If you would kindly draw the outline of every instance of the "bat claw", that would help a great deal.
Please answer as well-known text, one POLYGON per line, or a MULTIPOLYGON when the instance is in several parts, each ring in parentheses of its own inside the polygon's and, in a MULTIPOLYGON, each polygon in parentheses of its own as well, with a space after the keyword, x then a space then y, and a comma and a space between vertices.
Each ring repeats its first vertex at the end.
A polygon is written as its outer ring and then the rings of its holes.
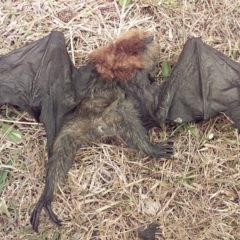
POLYGON ((49 203, 49 200, 42 200, 40 199, 38 203, 36 205, 31 215, 30 222, 34 231, 37 232, 38 232, 39 220, 40 214, 43 208, 44 208, 50 219, 50 220, 58 226, 61 226, 61 220, 59 220, 57 216, 53 211, 51 207, 51 203, 49 203))
POLYGON ((162 153, 162 157, 167 158, 172 158, 172 156, 174 153, 174 148, 173 150, 174 145, 174 141, 172 136, 171 138, 170 138, 164 142, 163 143, 159 143, 158 145, 160 150, 164 153, 162 153))
POLYGON ((46 206, 45 207, 45 211, 48 213, 50 220, 58 226, 62 226, 61 222, 63 221, 59 220, 57 216, 53 211, 50 204, 46 206))
POLYGON ((43 207, 43 203, 40 203, 36 205, 32 213, 31 212, 30 222, 34 231, 37 232, 38 232, 39 221, 39 217, 42 209, 43 207))

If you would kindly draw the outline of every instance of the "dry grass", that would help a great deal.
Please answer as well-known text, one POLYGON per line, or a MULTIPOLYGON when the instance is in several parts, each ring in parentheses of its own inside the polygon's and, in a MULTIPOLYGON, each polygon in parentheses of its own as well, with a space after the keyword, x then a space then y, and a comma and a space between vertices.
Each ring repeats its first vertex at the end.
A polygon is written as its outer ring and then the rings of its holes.
MULTIPOLYGON (((57 228, 50 223, 44 212, 41 216, 40 234, 34 233, 29 223, 30 214, 43 189, 44 183, 46 156, 45 148, 46 136, 42 126, 37 124, 25 113, 8 106, 0 106, 0 138, 1 142, 0 149, 0 190, 3 186, 0 199, 0 239, 137 239, 136 229, 153 221, 157 221, 160 225, 156 239, 175 240, 240 239, 240 215, 239 184, 240 180, 239 149, 240 142, 237 133, 231 126, 230 120, 223 116, 198 124, 193 123, 180 126, 165 125, 152 131, 152 140, 157 141, 174 131, 176 136, 176 160, 161 162, 157 159, 144 158, 121 143, 116 146, 101 144, 81 149, 73 166, 64 180, 60 183, 56 193, 53 208, 63 221, 63 227, 57 228), (12 131, 19 138, 10 139, 12 131), (6 124, 12 127, 6 133, 6 124), (5 123, 5 129, 1 123, 5 123)), ((191 36, 201 36, 204 41, 230 56, 238 47, 240 28, 240 2, 233 0, 187 0, 137 1, 125 10, 115 2, 98 0, 74 1, 7 0, 0 2, 0 43, 2 55, 44 36, 54 29, 64 32, 69 53, 77 66, 84 64, 90 51, 103 45, 116 37, 123 31, 135 26, 155 33, 161 47, 161 61, 168 60, 175 63, 186 39, 191 36)))

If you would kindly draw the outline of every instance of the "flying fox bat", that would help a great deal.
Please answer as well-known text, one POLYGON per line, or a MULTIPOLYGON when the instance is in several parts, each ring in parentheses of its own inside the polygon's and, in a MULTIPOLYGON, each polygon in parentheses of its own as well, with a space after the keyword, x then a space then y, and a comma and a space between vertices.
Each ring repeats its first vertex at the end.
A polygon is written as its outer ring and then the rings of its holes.
POLYGON ((73 66, 65 47, 65 43, 62 33, 54 32, 48 36, 0 58, 0 103, 10 103, 18 106, 29 112, 36 120, 43 123, 47 134, 48 160, 45 188, 31 216, 31 223, 34 230, 38 231, 39 217, 43 207, 52 221, 59 225, 60 222, 51 207, 55 187, 60 177, 68 171, 72 164, 76 151, 81 145, 98 140, 107 135, 118 135, 131 147, 139 150, 150 156, 159 157, 169 157, 172 153, 172 142, 153 144, 148 141, 146 130, 166 121, 193 121, 213 117, 220 112, 225 112, 234 122, 236 127, 239 128, 239 64, 207 45, 197 38, 189 39, 184 47, 178 62, 171 75, 166 81, 159 85, 151 81, 155 72, 154 67, 158 57, 157 44, 153 41, 153 37, 137 29, 127 32, 114 42, 97 50, 90 55, 89 63, 78 69, 73 66))
POLYGON ((82 145, 98 141, 107 136, 117 135, 125 141, 129 147, 139 150, 149 156, 160 158, 169 158, 173 152, 172 140, 156 144, 150 142, 147 134, 147 130, 143 127, 138 110, 130 99, 126 97, 125 90, 126 84, 136 75, 137 71, 151 72, 152 65, 148 60, 152 55, 151 51, 153 43, 153 38, 142 31, 134 29, 120 37, 113 43, 108 44, 105 48, 94 51, 90 56, 89 62, 84 66, 77 69, 72 63, 66 49, 63 34, 58 32, 53 32, 48 36, 10 53, 0 58, 0 104, 9 103, 20 107, 28 112, 38 121, 43 123, 47 134, 48 163, 46 169, 46 177, 44 190, 31 215, 30 221, 34 230, 38 231, 40 213, 43 208, 55 224, 60 225, 60 221, 51 208, 54 191, 59 180, 71 167, 77 151, 82 145))

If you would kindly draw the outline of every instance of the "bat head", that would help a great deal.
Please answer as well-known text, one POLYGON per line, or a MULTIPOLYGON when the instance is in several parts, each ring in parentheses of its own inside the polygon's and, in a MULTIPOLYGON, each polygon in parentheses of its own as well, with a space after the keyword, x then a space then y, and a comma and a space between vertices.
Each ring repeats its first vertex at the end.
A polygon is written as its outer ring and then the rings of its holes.
POLYGON ((157 44, 153 41, 153 37, 147 33, 141 30, 135 28, 121 34, 116 40, 94 51, 90 55, 90 60, 94 63, 97 70, 101 77, 106 80, 111 81, 115 79, 124 81, 128 81, 132 79, 136 73, 137 70, 143 70, 148 73, 152 71, 157 61, 159 52, 157 48, 157 44))

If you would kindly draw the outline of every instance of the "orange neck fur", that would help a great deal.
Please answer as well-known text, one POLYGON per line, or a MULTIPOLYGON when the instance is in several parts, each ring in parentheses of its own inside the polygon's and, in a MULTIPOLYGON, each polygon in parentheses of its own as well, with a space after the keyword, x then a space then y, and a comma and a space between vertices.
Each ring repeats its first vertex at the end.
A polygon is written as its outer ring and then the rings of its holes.
POLYGON ((132 79, 136 73, 137 69, 144 69, 145 65, 144 60, 142 56, 142 52, 144 49, 144 41, 148 36, 144 31, 137 29, 132 29, 120 35, 120 37, 114 42, 112 42, 107 45, 100 48, 94 51, 90 55, 90 59, 95 65, 97 70, 103 79, 110 81, 116 79, 126 81, 128 81, 132 79))

